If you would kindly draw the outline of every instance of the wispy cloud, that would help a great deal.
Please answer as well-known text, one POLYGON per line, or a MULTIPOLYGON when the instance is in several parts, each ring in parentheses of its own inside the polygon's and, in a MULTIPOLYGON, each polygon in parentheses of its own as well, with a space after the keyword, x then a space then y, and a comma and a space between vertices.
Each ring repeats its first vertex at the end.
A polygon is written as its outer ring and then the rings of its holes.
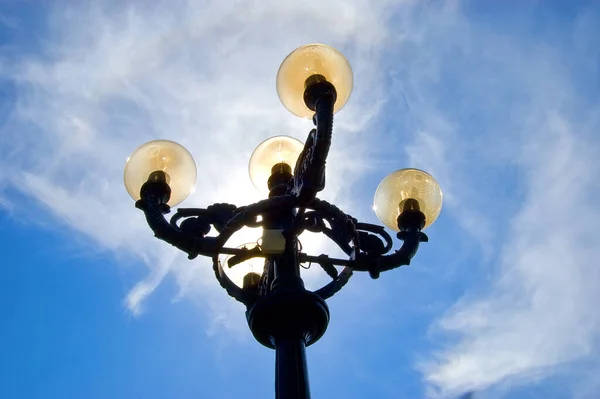
POLYGON ((596 95, 584 90, 586 81, 598 73, 598 62, 590 63, 586 53, 595 48, 590 39, 594 29, 585 13, 573 20, 562 21, 570 35, 561 40, 507 32, 501 35, 488 25, 471 21, 455 2, 429 13, 432 24, 420 27, 409 23, 400 53, 412 58, 394 75, 409 106, 410 115, 401 121, 417 132, 406 150, 414 164, 433 171, 447 192, 446 211, 452 214, 468 235, 456 241, 479 240, 484 254, 492 255, 485 263, 499 268, 486 274, 486 279, 470 280, 464 283, 467 294, 434 323, 433 338, 443 340, 433 359, 423 363, 423 372, 432 396, 450 397, 470 390, 481 390, 501 383, 520 384, 531 382, 563 370, 564 364, 596 353, 600 327, 595 305, 600 294, 600 273, 596 266, 600 241, 594 231, 600 219, 600 211, 594 199, 600 192, 598 156, 599 142, 595 135, 600 127, 596 95), (468 286, 476 281, 484 287, 468 286))
POLYGON ((387 36, 385 1, 374 6, 363 0, 308 3, 266 1, 245 2, 243 8, 233 1, 133 3, 115 8, 111 2, 55 7, 49 17, 43 54, 28 54, 27 49, 2 61, 4 77, 15 86, 13 111, 3 128, 0 140, 5 183, 38 200, 58 219, 95 240, 102 248, 132 253, 144 259, 148 267, 148 277, 131 289, 125 303, 134 313, 169 271, 181 285, 181 295, 223 294, 212 276, 211 266, 205 261, 190 263, 165 245, 157 244, 121 185, 124 160, 140 143, 157 138, 168 138, 186 145, 196 158, 199 174, 196 192, 183 206, 202 206, 227 201, 242 205, 259 199, 247 176, 247 160, 256 145, 271 135, 288 134, 303 139, 311 127, 309 122, 296 120, 279 104, 274 87, 276 70, 288 51, 308 42, 325 42, 340 48, 350 58, 356 73, 356 95, 344 112, 343 122, 337 125, 333 158, 346 162, 331 162, 327 198, 335 198, 342 186, 359 177, 362 158, 361 145, 370 139, 357 133, 375 116, 383 95, 377 72, 378 49, 387 36))
MULTIPOLYGON (((557 34, 532 33, 517 23, 511 25, 499 20, 476 22, 456 0, 442 3, 332 0, 314 3, 265 1, 236 2, 226 1, 176 1, 148 4, 132 2, 116 10, 111 2, 56 8, 49 17, 42 54, 28 53, 26 48, 1 57, 2 76, 14 89, 14 107, 0 134, 0 206, 21 206, 9 195, 13 189, 34 199, 58 221, 92 239, 102 249, 138 256, 147 265, 147 277, 134 286, 124 300, 131 312, 140 313, 143 302, 168 274, 174 277, 181 291, 176 295, 200 302, 212 319, 209 333, 242 328, 238 305, 228 300, 213 278, 209 262, 190 262, 168 246, 156 242, 121 185, 124 160, 141 142, 166 137, 185 144, 196 158, 199 172, 197 190, 183 206, 204 206, 222 200, 244 205, 259 198, 247 176, 247 160, 255 146, 270 135, 287 134, 303 139, 311 124, 288 115, 275 96, 274 77, 280 62, 291 49, 309 42, 327 42, 345 52, 354 68, 356 84, 354 96, 337 119, 325 197, 343 206, 361 204, 363 212, 346 207, 353 215, 366 215, 372 193, 352 197, 348 188, 364 174, 379 175, 404 166, 421 167, 436 176, 445 191, 444 222, 433 228, 432 241, 446 242, 433 257, 443 265, 466 257, 483 259, 477 265, 461 265, 465 271, 428 268, 429 278, 441 280, 453 273, 470 277, 459 286, 464 296, 434 315, 431 332, 438 350, 419 365, 432 395, 449 396, 474 389, 535 381, 578 359, 590 360, 597 351, 599 317, 594 311, 600 279, 596 265, 600 243, 594 230, 600 220, 595 199, 600 192, 597 135, 600 125, 597 91, 598 74, 596 14, 582 10, 577 18, 564 17, 557 34)), ((384 284, 365 293, 356 284, 346 292, 375 307, 387 300, 384 284)), ((585 375, 578 395, 592 398, 598 387, 585 375)), ((373 322, 388 327, 375 312, 363 309, 373 322)), ((536 18, 524 11, 521 22, 536 18)))
POLYGON ((536 138, 535 150, 527 152, 528 189, 523 207, 511 220, 510 236, 502 253, 500 274, 488 293, 481 296, 467 296, 448 312, 438 325, 441 329, 458 334, 458 342, 438 354, 438 364, 426 367, 428 380, 450 394, 469 389, 481 389, 514 377, 517 381, 529 376, 536 378, 553 371, 551 367, 592 354, 599 333, 600 321, 594 304, 599 294, 600 273, 594 263, 600 243, 593 230, 600 220, 600 213, 589 197, 598 194, 597 183, 590 184, 598 172, 590 173, 591 155, 585 143, 580 141, 569 124, 556 115, 550 115, 541 125, 545 143, 539 146, 540 136, 536 138), (569 179, 564 177, 571 174, 582 178, 569 179))

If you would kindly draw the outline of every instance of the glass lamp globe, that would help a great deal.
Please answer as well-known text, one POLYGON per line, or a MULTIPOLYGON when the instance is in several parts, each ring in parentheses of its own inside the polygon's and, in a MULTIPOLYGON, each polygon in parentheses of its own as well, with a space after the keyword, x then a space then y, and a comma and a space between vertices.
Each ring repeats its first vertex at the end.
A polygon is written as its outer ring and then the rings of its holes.
MULTIPOLYGON (((252 258, 231 267, 230 268, 228 262, 234 255, 229 255, 222 260, 221 264, 225 273, 230 280, 239 287, 243 288, 244 279, 247 274, 252 273, 259 275, 263 273, 265 259, 261 257, 252 258)), ((257 244, 255 242, 251 243, 247 243, 237 247, 239 249, 245 248, 250 249, 254 248, 257 244)))
POLYGON ((415 199, 418 203, 418 207, 425 216, 425 229, 433 223, 440 213, 442 205, 442 192, 440 186, 432 176, 425 172, 418 169, 408 168, 396 171, 385 177, 376 189, 373 208, 379 220, 385 225, 393 230, 398 231, 397 219, 405 205, 414 209, 414 202, 407 203, 407 199, 415 199))
POLYGON ((250 157, 249 168, 249 173, 251 180, 256 188, 261 192, 268 193, 268 180, 271 175, 273 166, 282 163, 289 165, 293 171, 297 160, 304 147, 303 143, 296 139, 288 136, 276 136, 268 139, 259 144, 250 157))
POLYGON ((289 54, 282 63, 277 74, 276 86, 278 95, 283 105, 293 114, 300 117, 310 119, 315 114, 306 105, 304 101, 305 82, 311 75, 323 75, 327 81, 333 84, 337 93, 337 99, 334 105, 334 112, 339 111, 347 102, 351 94, 353 86, 353 73, 349 63, 342 53, 331 47, 323 44, 310 44, 299 47, 289 54))
POLYGON ((186 148, 175 142, 167 140, 156 140, 144 144, 135 150, 127 160, 124 172, 124 182, 129 195, 135 200, 140 200, 140 190, 142 186, 153 172, 160 171, 165 173, 166 181, 171 189, 171 195, 168 205, 175 206, 184 200, 193 190, 197 175, 196 165, 192 156, 186 148))

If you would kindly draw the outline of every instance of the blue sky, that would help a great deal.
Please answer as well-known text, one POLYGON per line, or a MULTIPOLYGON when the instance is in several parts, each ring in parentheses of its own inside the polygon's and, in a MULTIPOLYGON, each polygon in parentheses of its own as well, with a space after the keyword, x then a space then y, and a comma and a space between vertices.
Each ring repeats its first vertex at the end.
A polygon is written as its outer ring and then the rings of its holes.
MULTIPOLYGON (((303 140, 312 125, 291 115, 279 103, 274 86, 278 65, 292 49, 310 42, 325 42, 344 52, 355 70, 355 89, 349 103, 337 116, 324 198, 365 221, 376 222, 371 209, 373 192, 384 175, 402 167, 420 167, 435 176, 444 190, 444 208, 411 266, 386 273, 377 281, 359 274, 330 302, 332 318, 326 337, 307 350, 314 398, 451 398, 473 389, 479 399, 516 398, 598 399, 600 316, 596 308, 600 295, 599 226, 600 74, 600 5, 593 1, 401 1, 335 0, 315 2, 176 0, 165 2, 0 2, 0 250, 2 254, 0 286, 0 398, 196 398, 273 397, 274 353, 254 342, 245 324, 243 309, 221 290, 206 260, 192 261, 154 239, 121 183, 125 158, 141 143, 160 138, 179 141, 194 154, 199 172, 196 192, 181 205, 203 207, 215 202, 249 203, 260 199, 247 176, 247 161, 255 146, 272 135, 287 134, 303 140)), ((326 278, 311 268, 305 278, 314 288, 326 278)), ((330 246, 309 238, 306 247, 320 254, 330 246)))

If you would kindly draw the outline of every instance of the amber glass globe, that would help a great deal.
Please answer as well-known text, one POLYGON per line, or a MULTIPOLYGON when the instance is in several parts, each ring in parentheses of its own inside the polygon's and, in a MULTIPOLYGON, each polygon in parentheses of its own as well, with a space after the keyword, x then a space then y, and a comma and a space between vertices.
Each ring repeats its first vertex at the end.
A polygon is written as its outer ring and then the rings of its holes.
POLYGON ((275 136, 264 141, 255 149, 250 158, 249 167, 249 173, 251 180, 256 188, 263 193, 268 193, 268 180, 271 175, 272 167, 278 164, 284 163, 290 166, 293 171, 298 157, 304 148, 304 144, 297 139, 287 136, 275 136))
POLYGON ((353 73, 349 63, 342 53, 331 47, 323 44, 309 44, 298 48, 289 54, 282 63, 277 74, 276 86, 278 95, 283 105, 292 113, 297 116, 310 119, 315 114, 305 105, 304 98, 305 82, 311 75, 322 75, 336 88, 337 99, 334 105, 334 112, 339 111, 347 102, 351 94, 353 86, 353 73))
POLYGON ((165 173, 166 181, 171 189, 171 195, 168 205, 173 206, 183 201, 193 190, 197 175, 196 165, 192 156, 186 148, 175 142, 167 140, 156 140, 144 144, 135 150, 127 160, 124 172, 124 182, 129 195, 135 200, 140 200, 140 188, 148 179, 151 173, 161 171, 165 173))
POLYGON ((397 219, 404 207, 409 206, 414 209, 414 202, 407 203, 407 199, 415 199, 421 212, 425 215, 425 228, 431 225, 439 215, 442 205, 442 192, 440 186, 432 176, 422 170, 416 169, 409 168, 396 171, 385 177, 376 190, 374 200, 374 209, 379 220, 385 225, 391 229, 398 231, 397 219))
MULTIPOLYGON (((252 258, 231 267, 229 267, 228 261, 232 258, 233 254, 225 257, 221 256, 221 264, 225 273, 230 280, 239 287, 243 288, 244 277, 249 273, 255 273, 259 275, 263 273, 265 259, 260 257, 252 258)), ((251 249, 256 247, 257 243, 247 243, 237 247, 240 249, 244 248, 251 249)))

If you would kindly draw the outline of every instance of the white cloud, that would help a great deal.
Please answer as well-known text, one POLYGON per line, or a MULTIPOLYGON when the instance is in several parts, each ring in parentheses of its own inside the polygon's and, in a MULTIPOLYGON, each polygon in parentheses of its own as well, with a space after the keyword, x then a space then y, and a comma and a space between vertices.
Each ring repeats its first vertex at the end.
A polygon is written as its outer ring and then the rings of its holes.
MULTIPOLYGON (((478 287, 463 283, 468 293, 434 323, 432 338, 443 340, 433 358, 421 365, 432 396, 450 397, 466 391, 481 390, 504 383, 510 385, 530 383, 562 371, 567 363, 596 356, 600 327, 595 304, 600 293, 600 272, 597 267, 600 244, 595 228, 600 221, 600 211, 594 199, 600 193, 597 132, 600 127, 597 103, 587 101, 588 93, 579 93, 586 75, 573 76, 572 71, 581 68, 577 56, 587 53, 591 46, 589 30, 581 28, 563 43, 546 44, 543 39, 511 34, 500 35, 487 25, 469 21, 458 7, 450 5, 430 14, 431 24, 423 26, 408 25, 401 52, 414 58, 394 76, 406 97, 410 115, 408 122, 416 133, 407 150, 413 164, 432 171, 448 194, 445 211, 453 215, 470 235, 454 238, 459 242, 478 240, 484 254, 491 256, 484 264, 498 267, 498 271, 488 271, 478 287)), ((456 257, 452 252, 439 258, 456 257)))
POLYGON ((279 104, 274 87, 276 70, 288 51, 308 42, 326 42, 344 51, 354 66, 357 84, 354 97, 338 119, 329 171, 329 186, 325 197, 332 199, 361 174, 363 144, 370 139, 357 133, 375 116, 382 98, 381 79, 376 75, 378 48, 386 38, 386 1, 373 5, 364 0, 334 1, 312 3, 265 1, 239 2, 225 1, 184 1, 147 4, 133 3, 115 9, 110 3, 55 8, 51 16, 42 54, 23 53, 12 59, 3 59, 3 74, 16 85, 16 104, 0 138, 5 183, 38 200, 61 221, 92 238, 104 249, 130 252, 142 258, 148 266, 148 277, 134 287, 125 300, 128 308, 138 313, 142 302, 170 271, 181 286, 180 296, 216 295, 226 303, 226 294, 217 286, 208 261, 189 262, 166 244, 157 243, 122 186, 122 170, 126 157, 142 142, 163 137, 183 143, 196 158, 199 174, 196 192, 182 206, 202 206, 225 201, 243 205, 258 199, 247 175, 247 161, 256 144, 273 135, 288 134, 304 139, 312 124, 294 118, 279 104))
MULTIPOLYGON (((434 238, 455 243, 461 249, 476 241, 485 265, 496 265, 488 287, 467 287, 468 293, 434 323, 434 333, 447 339, 432 360, 423 366, 424 377, 434 393, 448 395, 507 382, 527 383, 555 372, 558 365, 597 353, 598 317, 595 311, 600 277, 596 266, 600 245, 594 230, 600 219, 594 199, 599 192, 597 152, 598 110, 580 97, 562 48, 536 44, 535 40, 493 32, 493 28, 468 21, 454 0, 439 6, 403 6, 403 2, 333 1, 313 2, 245 1, 243 8, 230 1, 178 1, 114 9, 107 3, 53 11, 43 54, 23 54, 12 60, 2 59, 2 73, 16 85, 16 106, 0 135, 1 188, 17 189, 42 203, 57 219, 87 236, 104 249, 135 254, 146 262, 148 276, 125 297, 126 306, 135 312, 169 272, 181 287, 178 296, 201 302, 211 317, 211 335, 223 328, 245 332, 239 308, 216 284, 209 262, 190 262, 169 246, 155 241, 121 184, 124 160, 140 143, 157 138, 170 138, 187 146, 196 158, 199 174, 196 192, 182 205, 189 207, 227 201, 241 205, 259 199, 246 174, 247 160, 255 146, 270 135, 289 134, 303 139, 312 126, 289 115, 275 97, 274 80, 279 63, 291 49, 308 42, 326 42, 346 53, 355 70, 356 90, 346 109, 337 116, 325 196, 356 216, 369 212, 348 206, 367 201, 347 195, 352 182, 376 168, 422 167, 437 177, 446 194, 445 214, 455 221, 441 227, 453 235, 434 238), (388 113, 381 124, 373 123, 382 108, 388 113)), ((568 43, 573 42, 572 55, 584 58, 583 71, 597 70, 597 61, 589 57, 594 19, 583 16, 568 43)), ((588 379, 581 397, 592 397, 597 386, 588 379)), ((0 202, 20 206, 3 192, 0 202)), ((437 254, 441 262, 456 255, 450 252, 437 254)))
POLYGON ((511 378, 526 382, 529 375, 533 380, 553 372, 552 367, 593 354, 600 329, 600 317, 595 308, 595 300, 600 293, 600 273, 595 262, 600 246, 600 240, 593 231, 600 221, 600 213, 589 197, 598 191, 597 183, 589 184, 599 175, 588 167, 594 163, 586 144, 579 139, 567 122, 555 115, 549 115, 540 127, 545 143, 540 145, 541 135, 535 135, 535 150, 527 151, 528 194, 522 208, 512 219, 511 236, 502 253, 501 274, 488 292, 480 297, 466 297, 450 310, 440 322, 439 328, 458 334, 458 342, 438 354, 438 363, 426 368, 427 380, 439 387, 444 394, 454 394, 465 390, 482 389, 511 378))

